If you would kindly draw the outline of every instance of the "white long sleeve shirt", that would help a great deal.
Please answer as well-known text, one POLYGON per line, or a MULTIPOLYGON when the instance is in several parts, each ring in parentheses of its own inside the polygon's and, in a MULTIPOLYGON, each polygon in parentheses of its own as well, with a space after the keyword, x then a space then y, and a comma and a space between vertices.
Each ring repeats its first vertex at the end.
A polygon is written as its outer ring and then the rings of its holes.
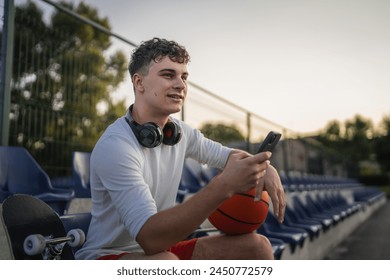
POLYGON ((95 259, 106 254, 118 254, 124 252, 143 252, 135 240, 138 233, 146 221, 157 212, 174 206, 185 158, 189 157, 213 167, 221 168, 225 166, 231 149, 206 138, 197 130, 178 120, 173 119, 182 129, 182 138, 178 144, 171 146, 162 144, 154 148, 145 148, 140 145, 133 132, 123 116, 109 126, 97 143, 93 150, 91 157, 91 173, 92 217, 85 245, 76 254, 76 259, 95 259))

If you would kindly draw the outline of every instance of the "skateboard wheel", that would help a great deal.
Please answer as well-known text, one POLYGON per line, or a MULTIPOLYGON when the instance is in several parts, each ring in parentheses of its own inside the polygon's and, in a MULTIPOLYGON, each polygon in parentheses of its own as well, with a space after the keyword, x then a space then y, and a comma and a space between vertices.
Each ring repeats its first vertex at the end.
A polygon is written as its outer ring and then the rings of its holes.
POLYGON ((26 254, 31 256, 39 254, 43 252, 45 248, 46 244, 45 237, 39 234, 32 234, 34 235, 30 235, 24 240, 23 247, 24 251, 26 254))
POLYGON ((77 247, 83 245, 85 241, 85 235, 82 229, 73 229, 68 232, 67 236, 71 238, 71 240, 67 242, 68 245, 72 247, 77 247))

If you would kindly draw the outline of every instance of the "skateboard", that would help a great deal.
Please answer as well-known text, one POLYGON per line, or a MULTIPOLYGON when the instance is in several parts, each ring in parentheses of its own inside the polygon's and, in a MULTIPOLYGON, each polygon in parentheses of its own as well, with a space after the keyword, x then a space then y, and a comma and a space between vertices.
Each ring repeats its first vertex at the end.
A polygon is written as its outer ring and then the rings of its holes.
POLYGON ((30 195, 20 194, 15 194, 4 200, 2 207, 2 218, 10 244, 14 258, 22 260, 40 260, 65 259, 70 260, 74 259, 72 247, 77 247, 82 245, 85 240, 84 232, 80 229, 75 229, 71 230, 67 233, 59 216, 53 209, 44 202, 30 195))

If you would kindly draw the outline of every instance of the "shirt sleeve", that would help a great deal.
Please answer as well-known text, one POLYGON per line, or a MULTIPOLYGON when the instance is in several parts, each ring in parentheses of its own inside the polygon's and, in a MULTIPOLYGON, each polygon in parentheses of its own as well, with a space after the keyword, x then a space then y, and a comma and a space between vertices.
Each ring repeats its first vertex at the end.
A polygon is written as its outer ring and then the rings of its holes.
POLYGON ((194 129, 190 127, 184 123, 182 123, 182 127, 186 132, 188 138, 187 151, 186 156, 194 159, 203 164, 207 164, 211 167, 222 169, 224 168, 228 159, 230 152, 233 150, 219 143, 205 137, 198 129, 194 129))

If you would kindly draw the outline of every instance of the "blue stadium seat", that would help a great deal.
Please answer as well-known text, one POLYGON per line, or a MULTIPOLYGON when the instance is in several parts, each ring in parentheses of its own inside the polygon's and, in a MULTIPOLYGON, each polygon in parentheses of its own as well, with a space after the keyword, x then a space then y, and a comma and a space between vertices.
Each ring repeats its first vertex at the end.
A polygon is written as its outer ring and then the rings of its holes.
POLYGON ((292 209, 288 206, 286 206, 285 217, 284 222, 287 226, 301 228, 307 231, 311 240, 319 236, 323 227, 321 223, 316 221, 305 220, 299 217, 297 213, 292 209))
POLYGON ((355 190, 353 194, 354 196, 354 200, 358 202, 362 202, 366 203, 370 205, 374 203, 385 196, 385 193, 383 192, 379 189, 375 187, 360 187, 355 190))
POLYGON ((293 254, 295 250, 298 246, 303 247, 305 239, 308 237, 308 233, 304 229, 290 227, 279 223, 273 214, 273 213, 269 212, 266 219, 265 223, 262 224, 257 231, 259 233, 264 235, 269 238, 273 238, 280 239, 289 244, 290 244, 291 251, 293 254))
POLYGON ((73 189, 74 185, 73 178, 72 176, 65 176, 61 177, 54 177, 50 178, 52 185, 55 188, 69 189, 73 189))
POLYGON ((308 208, 312 215, 327 217, 333 219, 335 225, 336 224, 343 219, 339 212, 332 209, 330 210, 324 209, 321 204, 317 201, 313 200, 310 194, 307 194, 305 198, 306 198, 306 207, 308 208))
POLYGON ((299 198, 295 196, 292 200, 293 201, 293 205, 294 213, 301 219, 306 221, 310 221, 319 222, 322 224, 323 228, 324 231, 328 230, 333 224, 333 219, 319 215, 315 215, 312 213, 310 211, 303 203, 299 198))
POLYGON ((216 168, 208 167, 204 167, 202 170, 202 177, 206 183, 210 182, 213 178, 221 172, 222 171, 216 168))
POLYGON ((286 244, 283 240, 275 238, 272 238, 270 237, 268 238, 271 243, 273 250, 274 257, 276 260, 280 260, 282 256, 284 249, 285 251, 286 244))
POLYGON ((91 198, 90 181, 90 161, 91 153, 87 152, 74 151, 72 157, 72 170, 73 186, 75 193, 75 197, 80 198, 91 198))
POLYGON ((334 211, 335 213, 339 213, 342 221, 344 219, 351 215, 352 212, 349 206, 341 205, 336 204, 331 201, 328 196, 321 196, 318 194, 317 194, 315 199, 316 203, 322 207, 325 211, 334 211))
POLYGON ((341 192, 339 192, 335 193, 327 194, 326 197, 330 204, 333 205, 337 205, 346 209, 348 215, 354 214, 362 209, 362 207, 361 203, 357 202, 356 201, 352 203, 348 203, 346 199, 339 193, 341 192))
POLYGON ((184 164, 181 179, 179 186, 178 194, 176 200, 178 203, 182 202, 185 196, 190 193, 195 193, 201 188, 205 185, 202 179, 201 172, 201 165, 197 162, 193 160, 189 159, 187 159, 184 164))
POLYGON ((22 147, 0 146, 0 179, 3 196, 8 196, 14 194, 28 194, 40 199, 48 204, 59 214, 63 214, 69 202, 74 196, 74 190, 59 189, 53 188, 50 179, 44 170, 39 165, 26 149, 22 147))

